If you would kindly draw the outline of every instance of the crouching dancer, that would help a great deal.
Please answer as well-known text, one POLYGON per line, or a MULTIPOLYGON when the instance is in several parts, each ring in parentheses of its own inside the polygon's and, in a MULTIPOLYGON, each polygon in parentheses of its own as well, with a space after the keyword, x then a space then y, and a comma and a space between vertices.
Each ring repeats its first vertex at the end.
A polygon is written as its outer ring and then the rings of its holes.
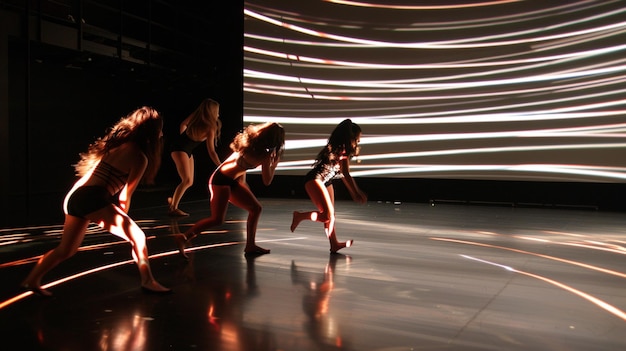
POLYGON ((266 186, 271 184, 276 167, 284 150, 285 134, 283 127, 277 123, 264 123, 266 124, 250 125, 235 137, 230 146, 233 152, 213 173, 209 181, 211 216, 199 221, 183 234, 178 234, 175 238, 181 254, 186 258, 185 248, 189 245, 191 240, 207 228, 220 225, 224 222, 229 202, 243 209, 248 212, 246 227, 246 245, 244 251, 245 255, 261 255, 271 252, 256 245, 255 240, 257 227, 262 209, 261 204, 249 188, 245 178, 247 171, 261 166, 261 174, 263 182, 266 186))

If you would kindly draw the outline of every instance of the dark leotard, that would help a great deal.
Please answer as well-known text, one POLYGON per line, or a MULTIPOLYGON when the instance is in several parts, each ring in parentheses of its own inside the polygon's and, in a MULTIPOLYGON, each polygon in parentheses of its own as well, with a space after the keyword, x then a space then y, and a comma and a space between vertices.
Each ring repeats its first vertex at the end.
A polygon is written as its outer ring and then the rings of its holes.
MULTIPOLYGON (((328 161, 324 162, 318 161, 314 166, 305 176, 305 182, 317 179, 321 181, 327 187, 331 185, 333 180, 337 179, 341 179, 343 177, 340 166, 339 161, 335 162, 328 161)), ((343 160, 348 158, 348 156, 344 154, 339 155, 339 160, 343 160)))
POLYGON ((173 142, 170 148, 170 152, 177 151, 182 151, 186 153, 190 157, 191 157, 193 150, 203 142, 201 141, 195 141, 190 138, 185 131, 177 136, 173 142))
POLYGON ((339 179, 342 177, 339 164, 332 165, 330 164, 324 164, 320 163, 308 172, 305 176, 305 183, 311 180, 318 179, 327 187, 332 184, 332 180, 339 179))

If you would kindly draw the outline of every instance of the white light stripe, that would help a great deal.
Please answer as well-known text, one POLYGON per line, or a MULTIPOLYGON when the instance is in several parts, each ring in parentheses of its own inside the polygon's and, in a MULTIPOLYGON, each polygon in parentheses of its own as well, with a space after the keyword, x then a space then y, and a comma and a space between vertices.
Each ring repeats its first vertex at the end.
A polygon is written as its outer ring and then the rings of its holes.
MULTIPOLYGON (((254 0, 245 6, 264 18, 245 15, 244 54, 244 123, 278 122, 285 126, 287 133, 286 153, 277 171, 292 174, 306 169, 334 126, 347 117, 362 126, 362 153, 352 166, 361 177, 376 173, 385 177, 454 177, 459 174, 474 178, 572 180, 620 182, 626 162, 618 159, 626 134, 623 118, 626 114, 626 46, 622 38, 626 32, 625 7, 618 1, 599 2, 580 0, 565 4, 520 2, 516 7, 524 11, 508 11, 507 6, 493 6, 497 13, 491 16, 469 9, 460 16, 444 9, 430 21, 422 17, 429 10, 407 9, 380 9, 382 21, 366 21, 346 10, 347 5, 325 3, 324 19, 304 7, 292 11, 265 4, 255 4, 254 0), (549 172, 519 166, 544 163, 549 172), (580 165, 576 168, 557 168, 561 160, 580 165), (509 157, 513 167, 507 168, 498 164, 509 157), (454 169, 459 166, 476 166, 475 170, 454 169), (439 165, 450 165, 448 170, 436 170, 439 165)), ((371 7, 358 12, 377 14, 371 7)))
MULTIPOLYGON (((248 16, 267 23, 308 35, 326 38, 337 41, 353 43, 376 47, 399 48, 443 49, 456 49, 479 48, 502 46, 506 46, 553 40, 599 32, 626 27, 626 22, 619 22, 601 26, 575 31, 558 34, 548 35, 541 37, 494 42, 483 42, 491 38, 490 36, 460 40, 454 40, 431 42, 419 42, 405 43, 374 40, 331 34, 313 30, 274 19, 248 9, 244 8, 244 15, 248 16), (459 44, 467 41, 475 41, 470 44, 459 44)), ((618 13, 626 12, 626 9, 614 11, 618 13)))
POLYGON ((273 51, 244 45, 243 50, 247 52, 272 57, 286 59, 292 61, 314 63, 322 65, 337 66, 343 66, 343 68, 360 69, 399 69, 403 70, 412 69, 451 69, 485 67, 516 65, 538 62, 550 62, 568 59, 576 59, 591 58, 597 56, 620 52, 626 50, 626 44, 609 47, 599 48, 589 50, 549 56, 534 57, 523 59, 500 61, 478 62, 469 62, 422 64, 387 64, 375 63, 355 62, 327 59, 309 57, 273 51))
POLYGON ((610 304, 591 295, 552 279, 528 272, 518 270, 508 266, 466 255, 459 255, 462 257, 471 260, 483 263, 502 268, 508 271, 521 274, 539 280, 546 282, 578 296, 592 303, 610 313, 626 321, 626 312, 623 311, 610 304))

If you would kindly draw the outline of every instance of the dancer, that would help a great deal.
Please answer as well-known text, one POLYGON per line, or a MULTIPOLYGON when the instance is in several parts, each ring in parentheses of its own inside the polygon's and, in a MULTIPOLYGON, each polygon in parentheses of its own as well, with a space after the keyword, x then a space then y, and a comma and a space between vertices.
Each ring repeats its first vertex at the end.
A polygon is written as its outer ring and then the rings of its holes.
POLYGON ((151 272, 145 235, 142 230, 128 215, 132 195, 141 181, 152 183, 160 165, 162 150, 162 135, 163 119, 157 111, 149 107, 141 107, 118 121, 103 138, 98 138, 81 157, 75 169, 80 178, 66 196, 64 202, 65 220, 60 244, 54 249, 42 256, 30 273, 22 283, 20 288, 45 296, 52 296, 51 292, 41 287, 41 280, 44 275, 60 263, 75 254, 83 240, 89 223, 94 222, 111 233, 131 243, 133 258, 139 269, 142 289, 146 292, 155 293, 167 293, 172 291, 157 282, 151 272))
POLYGON ((168 215, 175 217, 182 217, 190 215, 178 208, 180 201, 187 189, 193 185, 194 179, 194 158, 192 152, 196 147, 205 141, 209 156, 216 166, 221 163, 215 148, 220 136, 221 122, 219 119, 219 103, 214 100, 206 98, 180 125, 180 133, 174 141, 171 147, 171 151, 170 155, 174 162, 181 181, 168 201, 169 206, 168 215))
POLYGON ((355 181, 350 174, 349 167, 351 158, 358 155, 361 132, 361 128, 350 120, 346 119, 339 124, 331 134, 326 145, 318 154, 312 169, 305 175, 305 190, 318 210, 304 212, 294 211, 290 229, 293 233, 302 220, 310 220, 324 223, 324 231, 330 242, 330 252, 334 253, 353 244, 353 239, 346 242, 339 242, 336 235, 335 224, 334 190, 332 181, 341 177, 353 200, 359 203, 364 203, 368 200, 366 194, 360 190, 355 181))
POLYGON ((277 123, 266 123, 264 124, 250 125, 235 137, 230 146, 233 152, 214 172, 209 180, 211 216, 199 221, 183 234, 178 234, 175 238, 182 256, 187 258, 185 249, 192 239, 201 233, 206 228, 222 224, 225 219, 228 203, 230 202, 248 212, 246 235, 246 245, 244 251, 245 255, 261 255, 271 252, 256 245, 255 240, 257 226, 262 209, 261 205, 249 188, 245 180, 246 171, 261 166, 262 181, 266 186, 271 184, 274 176, 275 169, 283 153, 285 134, 283 127, 277 123))

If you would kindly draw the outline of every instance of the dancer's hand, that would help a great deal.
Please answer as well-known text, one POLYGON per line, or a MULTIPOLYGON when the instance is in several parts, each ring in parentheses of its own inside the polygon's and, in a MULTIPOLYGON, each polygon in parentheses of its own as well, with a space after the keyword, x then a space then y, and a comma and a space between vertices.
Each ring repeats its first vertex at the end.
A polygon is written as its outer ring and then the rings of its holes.
POLYGON ((270 166, 275 168, 279 161, 279 157, 275 149, 273 150, 272 150, 269 156, 270 160, 270 166))
POLYGON ((357 190, 356 195, 355 193, 354 201, 358 203, 363 204, 367 202, 367 195, 362 191, 361 190, 357 190))

